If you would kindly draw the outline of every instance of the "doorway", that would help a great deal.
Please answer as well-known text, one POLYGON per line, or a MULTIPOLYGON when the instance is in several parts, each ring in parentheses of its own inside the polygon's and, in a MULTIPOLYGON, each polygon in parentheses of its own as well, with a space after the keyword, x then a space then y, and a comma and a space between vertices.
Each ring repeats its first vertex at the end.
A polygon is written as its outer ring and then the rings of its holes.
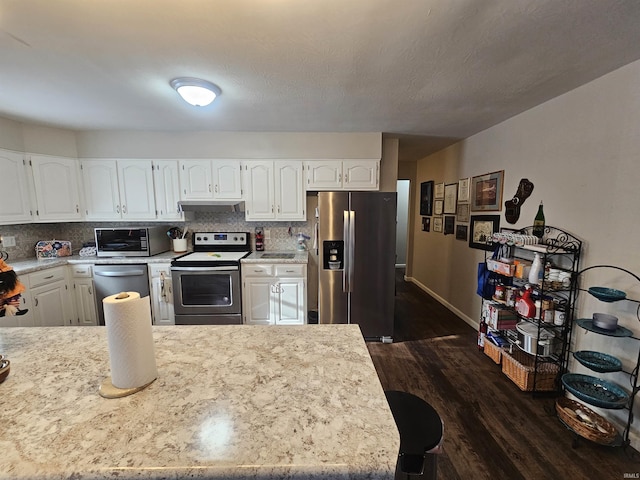
POLYGON ((396 235, 396 268, 406 268, 408 232, 409 208, 410 180, 397 180, 397 212, 396 235))

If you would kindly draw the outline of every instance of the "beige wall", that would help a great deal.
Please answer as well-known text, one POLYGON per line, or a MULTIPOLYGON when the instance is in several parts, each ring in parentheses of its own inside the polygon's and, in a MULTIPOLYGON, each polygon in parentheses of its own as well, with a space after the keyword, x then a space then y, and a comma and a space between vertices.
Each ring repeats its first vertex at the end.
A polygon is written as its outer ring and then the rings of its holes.
MULTIPOLYGON (((514 195, 521 178, 527 178, 535 184, 533 193, 523 206, 520 221, 515 225, 508 225, 501 211, 501 226, 518 228, 531 225, 540 201, 544 200, 546 223, 566 230, 585 241, 581 267, 603 264, 619 265, 640 275, 640 216, 637 211, 640 201, 640 61, 626 66, 586 85, 517 116, 418 162, 415 183, 430 180, 449 182, 498 170, 505 170, 503 203, 514 195)), ((475 294, 477 263, 483 259, 483 253, 450 236, 420 232, 419 199, 414 195, 414 253, 411 272, 415 282, 434 294, 470 323, 477 324, 480 310, 480 298, 475 294)), ((607 337, 576 331, 574 349, 593 349, 617 354, 628 371, 636 362, 640 341, 607 337)), ((637 302, 606 304, 597 301, 584 292, 578 297, 578 316, 590 317, 593 312, 615 312, 620 318, 620 323, 640 335, 640 324, 636 316, 637 302)), ((629 275, 612 270, 596 269, 581 278, 583 286, 605 285, 625 290, 630 298, 640 299, 640 283, 629 275)), ((607 378, 628 386, 628 376, 614 374, 607 378)), ((615 413, 621 423, 626 412, 615 413)), ((637 445, 638 425, 633 433, 637 445)), ((576 371, 583 371, 581 366, 572 367, 576 371)))

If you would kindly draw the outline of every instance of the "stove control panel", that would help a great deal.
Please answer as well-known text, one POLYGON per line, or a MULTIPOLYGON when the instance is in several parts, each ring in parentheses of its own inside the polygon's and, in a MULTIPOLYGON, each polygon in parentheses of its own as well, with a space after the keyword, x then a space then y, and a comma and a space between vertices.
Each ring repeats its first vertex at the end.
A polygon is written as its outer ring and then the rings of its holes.
POLYGON ((194 248, 203 247, 210 247, 214 248, 223 247, 244 248, 248 248, 250 236, 248 232, 195 232, 193 235, 193 242, 194 248))

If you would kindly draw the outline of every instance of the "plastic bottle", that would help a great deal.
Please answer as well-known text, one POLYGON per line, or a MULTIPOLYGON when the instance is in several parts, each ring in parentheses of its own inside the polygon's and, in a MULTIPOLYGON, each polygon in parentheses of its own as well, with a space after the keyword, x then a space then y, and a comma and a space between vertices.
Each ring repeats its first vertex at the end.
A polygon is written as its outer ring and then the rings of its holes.
POLYGON ((477 341, 479 350, 482 351, 484 350, 484 344, 486 335, 488 328, 488 326, 483 317, 482 319, 479 326, 478 335, 478 339, 477 341))
POLYGON ((544 234, 545 224, 545 218, 543 208, 543 203, 541 200, 538 211, 534 219, 533 225, 532 234, 539 238, 542 238, 544 234))
POLYGON ((534 285, 539 283, 539 280, 542 273, 542 261, 540 255, 537 253, 535 253, 533 262, 530 269, 528 279, 529 283, 534 284, 534 285))

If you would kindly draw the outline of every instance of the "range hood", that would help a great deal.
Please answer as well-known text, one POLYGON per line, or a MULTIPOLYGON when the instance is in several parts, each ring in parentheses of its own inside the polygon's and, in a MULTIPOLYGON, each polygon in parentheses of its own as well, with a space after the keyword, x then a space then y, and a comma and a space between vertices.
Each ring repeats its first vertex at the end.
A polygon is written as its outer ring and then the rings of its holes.
POLYGON ((178 204, 179 209, 186 212, 190 211, 203 212, 224 212, 228 213, 239 212, 244 212, 244 201, 233 200, 231 201, 218 201, 196 200, 189 201, 179 201, 178 204))

